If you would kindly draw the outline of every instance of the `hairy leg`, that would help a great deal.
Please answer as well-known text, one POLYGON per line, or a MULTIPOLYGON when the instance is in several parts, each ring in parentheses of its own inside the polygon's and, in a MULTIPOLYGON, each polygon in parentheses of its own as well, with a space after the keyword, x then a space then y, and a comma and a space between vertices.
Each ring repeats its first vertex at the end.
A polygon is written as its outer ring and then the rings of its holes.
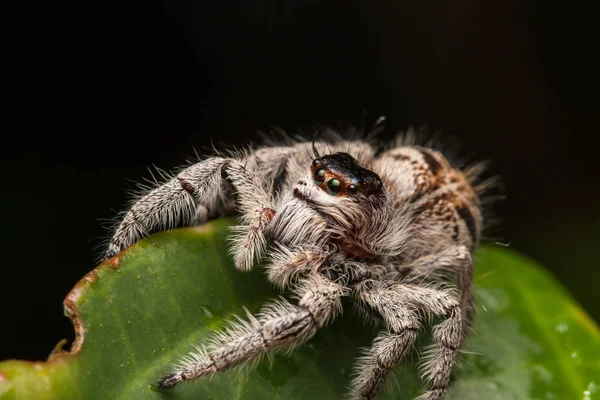
POLYGON ((445 319, 433 328, 433 343, 427 350, 422 360, 421 373, 423 379, 427 385, 427 391, 418 399, 425 400, 438 400, 442 399, 450 382, 453 367, 462 342, 462 333, 463 325, 460 305, 454 293, 444 290, 424 286, 398 284, 393 288, 404 297, 406 301, 412 304, 424 313, 432 314, 445 319))
POLYGON ((358 297, 365 312, 377 314, 384 321, 389 332, 381 334, 375 341, 371 350, 357 364, 357 376, 352 383, 353 397, 363 399, 371 399, 379 392, 390 369, 402 359, 414 342, 418 333, 419 321, 416 315, 417 310, 423 313, 436 315, 446 318, 433 329, 433 344, 427 349, 422 366, 422 376, 427 385, 427 390, 420 399, 427 400, 438 400, 442 398, 449 384, 453 366, 462 341, 462 323, 460 306, 453 293, 423 286, 399 284, 387 281, 366 281, 356 286, 355 293, 358 297))
POLYGON ((355 376, 351 384, 350 397, 354 399, 372 399, 380 393, 384 386, 385 380, 394 367, 402 360, 413 346, 417 336, 420 324, 417 312, 400 296, 389 290, 379 282, 373 281, 366 281, 356 286, 354 293, 358 298, 360 306, 363 312, 383 320, 387 330, 380 333, 376 338, 370 348, 366 350, 354 367, 355 376))
POLYGON ((169 229, 181 223, 187 224, 195 211, 195 201, 181 186, 177 179, 173 179, 154 189, 136 201, 122 217, 121 221, 111 237, 106 251, 103 258, 108 258, 113 256, 132 245, 141 238, 155 231, 169 229))
POLYGON ((280 287, 284 288, 293 284, 297 277, 307 274, 316 273, 318 269, 326 260, 330 255, 327 251, 316 248, 288 248, 276 242, 271 249, 270 261, 266 268, 267 268, 268 277, 271 282, 280 287))
POLYGON ((196 226, 201 225, 211 220, 226 216, 230 216, 235 214, 236 206, 233 192, 230 183, 223 183, 218 195, 217 195, 212 198, 207 198, 202 202, 198 202, 196 205, 196 209, 195 213, 189 225, 196 226))
POLYGON ((270 194, 264 191, 253 174, 238 160, 222 158, 210 158, 187 168, 178 174, 177 177, 156 188, 136 201, 125 215, 113 235, 105 257, 111 257, 134 243, 142 237, 154 231, 169 229, 180 223, 189 224, 194 215, 196 203, 205 207, 216 199, 222 191, 222 172, 231 184, 238 201, 238 208, 241 214, 241 225, 238 230, 238 235, 233 241, 234 260, 238 268, 245 270, 251 269, 254 258, 262 256, 266 247, 266 243, 263 232, 274 213, 270 194))
POLYGON ((323 326, 341 310, 342 287, 319 275, 314 275, 303 281, 296 290, 301 297, 297 306, 282 299, 266 305, 258 315, 258 319, 248 314, 248 320, 239 320, 230 325, 229 329, 217 335, 207 349, 201 348, 183 359, 178 370, 161 378, 157 385, 162 388, 171 388, 185 381, 195 379, 233 368, 258 359, 263 355, 277 348, 290 350, 312 337, 318 329, 323 326))
POLYGON ((420 258, 410 264, 398 266, 387 278, 390 279, 400 280, 404 283, 411 284, 418 284, 419 282, 440 280, 449 275, 456 276, 458 285, 460 291, 459 298, 463 322, 463 341, 468 334, 472 324, 474 316, 473 277, 473 264, 471 254, 465 246, 455 246, 447 249, 440 253, 420 258))

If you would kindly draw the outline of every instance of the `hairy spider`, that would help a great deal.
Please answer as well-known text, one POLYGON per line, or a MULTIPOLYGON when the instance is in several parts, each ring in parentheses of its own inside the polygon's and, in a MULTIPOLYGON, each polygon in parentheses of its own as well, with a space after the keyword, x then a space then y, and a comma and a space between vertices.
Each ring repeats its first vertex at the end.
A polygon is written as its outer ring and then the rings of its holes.
POLYGON ((376 147, 372 139, 348 138, 329 130, 321 140, 312 142, 298 138, 226 155, 207 158, 180 171, 175 177, 138 198, 124 215, 110 241, 106 257, 113 256, 152 231, 172 228, 177 224, 201 223, 214 216, 230 213, 239 214, 239 225, 235 226, 231 250, 237 268, 246 272, 258 261, 266 257, 268 280, 283 289, 288 289, 299 299, 296 305, 282 299, 267 303, 258 315, 232 322, 226 331, 215 335, 210 345, 203 347, 183 358, 177 369, 157 381, 160 388, 168 388, 257 360, 263 355, 277 349, 291 349, 309 339, 341 311, 341 297, 350 296, 364 316, 381 323, 382 330, 356 364, 349 394, 351 398, 371 399, 381 392, 387 375, 407 354, 416 340, 425 316, 438 316, 442 321, 433 328, 433 342, 423 354, 421 370, 426 389, 420 398, 429 400, 442 399, 450 381, 453 366, 473 320, 472 267, 471 253, 479 242, 482 225, 481 203, 478 197, 485 184, 475 184, 482 168, 480 163, 464 169, 454 168, 439 151, 414 144, 414 132, 403 133, 391 144, 376 147))

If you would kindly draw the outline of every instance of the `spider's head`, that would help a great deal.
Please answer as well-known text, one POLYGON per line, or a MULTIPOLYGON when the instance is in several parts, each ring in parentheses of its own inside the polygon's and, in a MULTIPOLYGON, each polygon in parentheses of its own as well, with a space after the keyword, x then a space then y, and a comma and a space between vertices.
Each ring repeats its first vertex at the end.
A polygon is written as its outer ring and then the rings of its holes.
POLYGON ((318 212, 318 217, 323 218, 329 222, 328 226, 331 239, 339 248, 342 252, 351 257, 364 258, 372 258, 377 253, 373 243, 369 244, 365 242, 378 237, 387 225, 393 210, 390 206, 389 198, 384 190, 383 182, 379 175, 371 170, 360 165, 358 161, 349 154, 339 152, 319 157, 313 160, 310 171, 310 175, 300 180, 294 189, 293 195, 297 199, 307 204, 311 208, 318 212))
POLYGON ((333 154, 323 156, 312 161, 311 172, 313 183, 322 190, 331 196, 354 196, 356 195, 369 196, 381 194, 383 190, 383 183, 380 177, 372 171, 359 165, 357 160, 347 153, 338 152, 333 154))
POLYGON ((382 179, 374 172, 360 165, 358 161, 347 153, 339 152, 322 156, 314 159, 306 176, 295 185, 293 192, 294 198, 304 203, 325 217, 336 226, 341 227, 346 231, 356 231, 358 226, 367 226, 364 219, 383 220, 378 216, 388 211, 389 200, 384 190, 382 179))
MULTIPOLYGON (((326 222, 328 239, 349 257, 364 258, 372 258, 381 252, 376 243, 387 233, 386 229, 394 214, 394 208, 387 193, 384 189, 383 181, 377 173, 360 165, 350 154, 340 152, 315 158, 307 175, 298 181, 293 190, 294 203, 292 209, 302 215, 309 215, 303 222, 303 229, 310 229, 315 221, 326 222)), ((291 221, 298 221, 294 217, 291 221)))

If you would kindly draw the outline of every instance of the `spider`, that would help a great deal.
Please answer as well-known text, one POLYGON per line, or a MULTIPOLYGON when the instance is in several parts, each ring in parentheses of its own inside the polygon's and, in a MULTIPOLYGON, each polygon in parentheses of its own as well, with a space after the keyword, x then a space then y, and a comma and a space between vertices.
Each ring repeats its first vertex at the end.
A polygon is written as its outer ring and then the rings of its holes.
POLYGON ((262 259, 265 263, 268 280, 280 288, 289 290, 298 301, 294 304, 282 298, 265 304, 256 317, 246 311, 246 318, 239 318, 224 331, 215 334, 208 346, 198 346, 171 372, 158 381, 159 388, 166 389, 258 360, 264 355, 282 349, 289 351, 308 340, 340 312, 342 297, 350 297, 365 319, 377 322, 382 329, 356 363, 348 395, 355 399, 373 399, 383 391, 386 378, 414 346, 425 318, 435 316, 441 321, 433 328, 432 343, 421 355, 421 374, 425 389, 419 399, 438 400, 444 397, 458 353, 471 327, 474 315, 472 288, 473 270, 472 253, 480 241, 483 220, 479 196, 485 185, 478 184, 482 163, 463 169, 453 167, 442 153, 430 147, 415 145, 415 131, 404 132, 389 144, 378 146, 372 138, 349 137, 327 128, 319 140, 289 138, 263 146, 206 158, 181 170, 176 176, 137 199, 124 214, 109 243, 106 257, 113 256, 152 231, 169 229, 178 224, 201 223, 220 214, 236 213, 240 223, 233 228, 230 251, 237 268, 245 272, 262 259))

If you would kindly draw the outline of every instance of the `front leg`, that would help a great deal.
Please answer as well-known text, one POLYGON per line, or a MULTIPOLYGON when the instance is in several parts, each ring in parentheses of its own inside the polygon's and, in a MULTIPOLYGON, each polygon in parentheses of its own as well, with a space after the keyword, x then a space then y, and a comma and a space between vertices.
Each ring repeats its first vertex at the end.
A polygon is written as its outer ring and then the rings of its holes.
MULTIPOLYGON (((231 237, 232 246, 229 251, 233 257, 236 267, 241 270, 251 270, 254 260, 262 258, 266 249, 266 240, 264 232, 275 213, 271 194, 266 192, 257 176, 249 170, 240 161, 233 159, 223 159, 222 170, 223 174, 232 186, 237 202, 237 208, 240 213, 239 225, 230 228, 236 234, 231 237)), ((183 187, 195 196, 195 188, 202 183, 204 177, 198 176, 189 168, 178 175, 183 187)), ((221 186, 220 174, 211 177, 216 192, 221 186)))
POLYGON ((186 224, 190 223, 195 213, 197 204, 203 206, 219 204, 218 198, 223 195, 223 190, 226 186, 222 179, 224 175, 231 185, 237 200, 237 208, 241 215, 241 225, 238 229, 238 235, 233 238, 233 249, 235 264, 239 269, 246 270, 251 269, 254 257, 261 257, 266 247, 266 241, 263 233, 274 213, 271 195, 263 189, 258 179, 238 160, 229 158, 209 158, 185 169, 174 178, 138 199, 126 213, 112 236, 105 257, 112 257, 153 231, 169 229, 180 223, 186 224))
POLYGON ((313 275, 304 280, 298 287, 297 292, 301 297, 298 306, 282 300, 265 305, 258 315, 258 319, 249 314, 247 322, 241 319, 231 324, 228 329, 216 335, 208 348, 198 348, 198 352, 183 358, 177 370, 161 378, 158 382, 159 387, 165 389, 171 388, 185 381, 196 379, 233 368, 254 360, 259 360, 261 356, 277 348, 290 350, 313 336, 317 330, 323 326, 341 310, 341 303, 340 299, 344 292, 341 286, 319 275, 313 275))
POLYGON ((276 241, 272 246, 269 263, 266 268, 269 280, 276 285, 282 288, 286 288, 294 283, 298 277, 307 274, 315 274, 326 261, 330 255, 330 252, 324 250, 314 246, 289 248, 276 241))

